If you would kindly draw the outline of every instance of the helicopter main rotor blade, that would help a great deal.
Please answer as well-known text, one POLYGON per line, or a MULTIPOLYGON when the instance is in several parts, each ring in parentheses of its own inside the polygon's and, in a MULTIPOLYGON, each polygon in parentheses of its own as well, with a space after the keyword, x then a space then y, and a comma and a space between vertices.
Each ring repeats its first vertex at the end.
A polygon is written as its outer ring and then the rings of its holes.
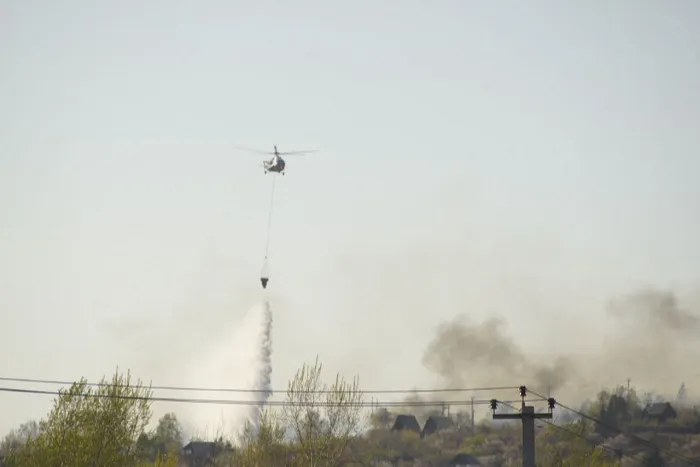
POLYGON ((250 152, 260 154, 269 155, 273 155, 276 153, 269 151, 262 151, 243 147, 235 146, 232 148, 236 149, 250 152))
POLYGON ((279 155, 304 155, 310 153, 319 152, 316 150, 307 150, 305 151, 296 151, 282 152, 278 152, 279 155))

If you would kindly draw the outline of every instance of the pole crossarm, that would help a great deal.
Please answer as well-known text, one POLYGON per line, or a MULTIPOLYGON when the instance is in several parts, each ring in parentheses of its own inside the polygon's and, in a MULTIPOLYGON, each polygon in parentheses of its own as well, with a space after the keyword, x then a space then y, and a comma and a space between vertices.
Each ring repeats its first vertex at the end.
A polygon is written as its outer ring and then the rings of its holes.
POLYGON ((499 400, 491 399, 490 403, 492 411, 492 416, 494 420, 521 420, 522 427, 523 467, 536 467, 535 458, 535 419, 553 419, 552 413, 556 403, 555 399, 550 397, 547 400, 549 410, 545 413, 535 413, 535 406, 525 405, 525 398, 527 394, 527 388, 521 385, 519 389, 522 400, 522 407, 519 413, 496 414, 499 400))

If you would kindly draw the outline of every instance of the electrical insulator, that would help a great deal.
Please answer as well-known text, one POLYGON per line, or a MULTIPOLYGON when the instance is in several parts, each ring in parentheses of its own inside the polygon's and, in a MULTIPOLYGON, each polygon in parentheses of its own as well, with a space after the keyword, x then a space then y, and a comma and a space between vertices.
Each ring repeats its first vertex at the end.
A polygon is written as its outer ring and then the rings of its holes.
POLYGON ((527 392, 526 386, 520 386, 519 390, 520 392, 520 396, 525 399, 527 392))
POLYGON ((492 399, 490 402, 490 404, 493 412, 494 411, 497 409, 497 401, 496 399, 492 399))
POLYGON ((547 400, 548 404, 550 410, 553 410, 555 407, 556 402, 554 398, 550 398, 547 400))

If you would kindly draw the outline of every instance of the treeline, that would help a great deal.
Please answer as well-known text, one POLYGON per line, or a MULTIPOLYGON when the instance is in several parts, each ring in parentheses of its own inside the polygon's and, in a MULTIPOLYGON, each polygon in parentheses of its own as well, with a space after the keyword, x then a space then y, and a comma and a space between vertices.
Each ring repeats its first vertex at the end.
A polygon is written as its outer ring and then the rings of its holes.
MULTIPOLYGON (((63 466, 78 467, 122 467, 126 466, 149 467, 176 467, 189 459, 183 449, 182 428, 174 414, 167 414, 159 420, 154 430, 146 430, 152 418, 153 392, 140 381, 132 382, 130 373, 120 374, 118 370, 110 380, 104 379, 96 386, 89 385, 84 379, 59 392, 47 417, 39 422, 29 422, 8 434, 0 445, 3 467, 63 466)), ((336 465, 346 452, 349 442, 360 434, 363 423, 363 397, 357 377, 350 382, 338 375, 330 385, 322 381, 322 366, 317 359, 313 364, 304 364, 288 385, 285 404, 281 412, 262 411, 257 430, 248 424, 234 441, 221 438, 207 444, 214 447, 204 460, 218 466, 283 466, 336 465)))
MULTIPOLYGON (((357 465, 445 465, 457 456, 474 456, 483 465, 504 466, 517 465, 521 458, 521 428, 515 423, 495 424, 485 421, 472 427, 470 418, 457 413, 450 428, 426 437, 412 430, 393 430, 385 415, 365 418, 362 393, 357 379, 348 382, 338 374, 330 385, 322 380, 322 365, 317 361, 303 365, 288 385, 285 403, 279 410, 263 410, 256 430, 250 424, 234 438, 209 440, 204 461, 216 466, 246 466, 275 467, 357 465)), ((46 419, 36 422, 28 422, 6 436, 0 447, 4 466, 138 467, 196 465, 196 454, 183 451, 182 428, 175 414, 165 414, 151 431, 147 428, 151 422, 153 392, 139 381, 132 383, 130 374, 117 371, 111 379, 104 379, 95 387, 82 380, 59 392, 46 419)), ((649 465, 689 465, 687 461, 700 462, 700 435, 694 434, 680 436, 664 433, 663 426, 700 427, 700 414, 693 408, 676 408, 667 420, 651 420, 644 409, 648 404, 640 400, 634 391, 602 391, 585 410, 585 417, 575 417, 567 423, 539 423, 537 438, 538 466, 627 466, 645 462, 649 465), (686 459, 686 463, 680 463, 674 453, 686 459)))

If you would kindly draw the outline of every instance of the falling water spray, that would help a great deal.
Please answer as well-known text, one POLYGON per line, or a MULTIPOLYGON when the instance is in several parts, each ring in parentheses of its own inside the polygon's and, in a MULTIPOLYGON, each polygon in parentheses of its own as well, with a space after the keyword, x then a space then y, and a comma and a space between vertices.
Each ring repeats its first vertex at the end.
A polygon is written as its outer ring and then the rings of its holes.
POLYGON ((272 351, 272 313, 270 303, 266 300, 261 306, 261 315, 259 341, 257 352, 255 359, 255 365, 257 372, 254 382, 254 387, 256 391, 256 399, 259 403, 253 406, 249 418, 252 425, 257 432, 262 410, 265 404, 272 393, 271 383, 272 365, 271 359, 272 351))
MULTIPOLYGON (((242 405, 194 404, 187 407, 187 418, 192 426, 192 431, 201 436, 212 438, 225 433, 239 435, 247 424, 257 432, 262 410, 272 393, 271 384, 272 365, 271 361, 272 347, 272 312, 269 302, 262 301, 251 308, 234 329, 218 342, 211 346, 209 350, 188 373, 196 385, 223 388, 241 388, 253 391, 238 396, 248 402, 242 405)), ((200 393, 192 396, 204 399, 211 398, 211 393, 200 393)))

